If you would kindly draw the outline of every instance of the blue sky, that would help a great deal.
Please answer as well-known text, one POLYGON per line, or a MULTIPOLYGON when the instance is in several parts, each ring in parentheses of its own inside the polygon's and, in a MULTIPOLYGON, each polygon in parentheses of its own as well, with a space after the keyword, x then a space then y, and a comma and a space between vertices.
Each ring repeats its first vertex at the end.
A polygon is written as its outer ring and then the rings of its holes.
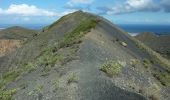
POLYGON ((116 24, 170 24, 170 0, 0 0, 0 24, 49 24, 55 21, 64 15, 75 11, 77 10, 81 10, 91 12, 97 14, 106 18, 116 24))

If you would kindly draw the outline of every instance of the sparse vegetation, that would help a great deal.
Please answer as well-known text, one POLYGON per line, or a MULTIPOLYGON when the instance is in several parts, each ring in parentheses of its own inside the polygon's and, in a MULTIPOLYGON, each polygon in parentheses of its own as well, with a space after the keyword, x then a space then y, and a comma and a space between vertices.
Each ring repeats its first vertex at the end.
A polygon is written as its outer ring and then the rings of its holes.
POLYGON ((105 63, 102 65, 102 66, 101 70, 106 73, 110 76, 112 77, 113 76, 119 74, 122 70, 122 65, 117 61, 109 61, 105 63))
MULTIPOLYGON (((80 22, 75 29, 71 32, 65 34, 64 39, 60 40, 62 41, 57 41, 57 45, 54 45, 46 47, 42 52, 38 53, 39 55, 38 57, 37 55, 33 58, 36 58, 28 61, 29 62, 25 62, 25 61, 15 66, 14 64, 15 69, 12 70, 14 71, 8 71, 1 76, 3 76, 0 80, 0 88, 4 87, 5 86, 9 83, 13 81, 17 78, 23 73, 29 72, 27 73, 29 73, 34 70, 39 66, 45 66, 45 67, 44 71, 47 72, 58 62, 62 62, 65 58, 64 55, 58 54, 57 53, 58 50, 63 47, 67 47, 72 45, 75 44, 79 44, 81 42, 81 38, 83 37, 85 33, 89 32, 92 28, 95 28, 96 24, 100 21, 92 17, 90 17, 85 21, 81 20, 80 22)), ((63 21, 64 17, 57 22, 53 24, 47 28, 46 28, 47 30, 51 28, 57 24, 63 21)), ((42 43, 43 49, 45 44, 43 44, 42 43)), ((44 73, 44 75, 48 75, 46 74, 44 73)), ((66 15, 65 17, 67 17, 66 15)), ((65 63, 64 61, 63 63, 65 63)))
POLYGON ((29 96, 33 95, 37 93, 41 93, 44 87, 42 86, 44 85, 38 85, 40 84, 36 85, 32 91, 28 92, 27 96, 28 95, 29 96))
POLYGON ((30 91, 29 93, 28 91, 28 96, 30 96, 34 94, 34 91, 30 91))
POLYGON ((55 88, 55 90, 59 88, 59 79, 57 77, 54 81, 53 79, 53 84, 55 88))
POLYGON ((138 59, 131 59, 130 64, 134 67, 141 62, 140 61, 139 59, 138 59))
MULTIPOLYGON (((17 96, 21 96, 22 92, 27 92, 27 96, 34 96, 38 99, 42 99, 47 97, 49 99, 54 98, 74 98, 76 92, 77 94, 77 89, 76 84, 81 81, 76 73, 69 73, 77 71, 81 74, 81 78, 85 79, 89 77, 92 81, 80 85, 85 86, 81 88, 83 89, 82 94, 86 91, 86 84, 91 89, 95 89, 99 98, 101 93, 104 93, 103 96, 106 96, 105 93, 100 91, 100 86, 94 87, 95 82, 100 82, 97 84, 102 84, 105 89, 110 88, 108 85, 112 84, 113 81, 118 88, 121 94, 125 93, 124 97, 131 95, 135 98, 143 98, 140 95, 133 93, 134 91, 144 95, 146 91, 143 87, 149 87, 148 85, 153 83, 157 84, 152 75, 158 80, 159 80, 162 85, 158 84, 160 86, 159 89, 163 85, 168 86, 170 84, 170 80, 169 73, 163 71, 157 68, 158 63, 155 63, 155 60, 151 59, 144 59, 143 62, 144 68, 141 67, 142 61, 138 60, 146 56, 152 58, 152 56, 148 56, 146 52, 142 53, 142 50, 136 50, 133 45, 134 41, 130 41, 128 35, 124 36, 123 32, 110 24, 107 25, 107 21, 104 20, 94 32, 93 34, 94 38, 88 36, 84 39, 88 38, 85 42, 85 46, 78 45, 82 42, 82 38, 96 26, 99 21, 97 17, 91 18, 91 16, 87 18, 83 17, 83 21, 81 20, 69 25, 64 17, 57 22, 47 27, 46 32, 34 36, 35 41, 30 41, 33 43, 28 42, 24 48, 22 53, 26 53, 25 49, 29 49, 27 54, 20 54, 20 52, 15 53, 17 56, 15 62, 18 64, 12 63, 8 65, 12 65, 11 68, 17 68, 2 75, 2 79, 0 79, 0 89, 2 91, 2 96, 0 91, 0 99, 4 100, 11 99, 13 94, 17 93, 15 90, 11 90, 5 91, 5 88, 1 89, 1 87, 10 86, 6 88, 14 87, 16 85, 23 89, 18 92, 17 96), (139 58, 130 60, 130 64, 135 68, 129 67, 129 61, 127 67, 126 65, 127 62, 122 62, 114 60, 107 61, 102 65, 100 69, 104 75, 104 72, 111 77, 119 75, 122 76, 112 81, 108 81, 107 80, 107 77, 102 77, 98 76, 98 71, 91 69, 91 65, 98 65, 100 60, 109 59, 113 57, 126 61, 133 56, 139 58), (14 82, 16 84, 7 84, 15 80, 17 77, 22 75, 24 73, 22 80, 14 82), (32 80, 34 82, 28 82, 28 86, 25 91, 25 85, 20 86, 24 80, 30 81, 32 80), (114 34, 114 44, 110 42, 110 36, 114 34), (106 46, 101 45, 98 41, 105 41, 106 46), (127 83, 129 77, 131 77, 132 84, 127 83), (39 83, 33 87, 31 85, 41 81, 46 83, 39 83), (68 63, 67 62, 72 60, 76 58, 76 62, 68 63), (145 73, 145 68, 147 68, 151 74, 145 73), (97 37, 99 33, 103 34, 102 38, 97 37), (102 80, 103 79, 107 81, 107 84, 103 84, 102 80), (74 54, 79 50, 79 46, 84 48, 80 48, 80 53, 74 54), (95 62, 91 63, 89 61, 94 58, 95 62), (133 90, 127 88, 126 88, 129 84, 133 90), (51 89, 54 90, 58 89, 55 94, 51 89), (36 74, 36 78, 30 77, 36 74), (53 80, 51 79, 55 77, 59 77, 59 79, 57 78, 53 80), (154 66, 151 60, 153 60, 155 65, 154 66), (30 73, 26 76, 25 72, 30 73), (49 77, 40 77, 42 76, 46 76, 49 75, 49 77), (66 62, 68 66, 61 66, 66 64, 66 62), (93 46, 92 48, 88 48, 89 46, 93 46), (125 51, 125 47, 129 51, 125 51), (84 61, 85 58, 85 62, 82 63, 82 59, 84 61), (124 91, 124 89, 128 89, 128 91, 124 91), (6 94, 10 94, 10 95, 6 97, 6 94), (44 96, 41 98, 39 94, 44 96), (35 81, 35 78, 38 79, 38 81, 35 81), (7 99, 4 99, 4 94, 7 99), (116 35, 117 32, 121 34, 116 35), (133 48, 128 49, 129 46, 133 48), (52 87, 48 88, 50 84, 52 87), (92 40, 93 41, 88 41, 88 39, 92 40), (123 39, 128 41, 122 41, 123 39), (90 65, 86 66, 86 63, 90 65), (56 27, 61 25, 61 27, 56 27), (53 33, 54 29, 56 31, 53 33), (43 35, 48 33, 48 35, 43 35), (51 90, 46 90, 46 88, 51 90), (69 94, 68 96, 64 94, 69 94), (119 49, 120 51, 116 52, 119 49), (97 79, 100 78, 100 81, 97 79), (115 38, 119 37, 119 39, 115 38), (120 50, 122 48, 124 50, 120 50), (126 66, 126 68, 122 67, 126 66), (71 93, 73 89, 73 93, 71 93), (44 94, 48 92, 48 94, 44 94), (48 38, 44 37, 47 36, 48 38)), ((153 94, 147 94, 144 96, 154 98, 151 100, 156 100, 153 94)), ((112 99, 113 96, 109 94, 107 97, 112 99)), ((74 19, 69 20, 71 23, 74 19)), ((20 98, 25 98, 25 95, 20 98)), ((93 99, 93 96, 89 97, 93 99)), ((116 89, 115 87, 112 92, 116 89)), ((82 82, 86 80, 81 80, 82 82)))
POLYGON ((43 85, 38 85, 35 87, 35 91, 40 92, 42 91, 43 87, 43 85))
POLYGON ((17 89, 12 89, 10 90, 0 90, 0 100, 11 100, 13 95, 17 92, 17 89))
POLYGON ((159 54, 154 51, 150 48, 139 41, 133 38, 133 39, 138 47, 143 50, 145 51, 151 56, 152 60, 153 61, 154 61, 159 64, 168 72, 170 72, 170 64, 168 60, 164 58, 159 54))
POLYGON ((144 59, 143 62, 144 67, 150 70, 151 74, 164 86, 168 86, 169 88, 170 84, 170 77, 166 71, 163 71, 162 73, 161 69, 158 68, 154 66, 153 65, 152 61, 151 61, 148 59, 144 59))
POLYGON ((170 77, 168 73, 170 73, 170 65, 169 61, 161 56, 161 55, 154 51, 150 48, 139 41, 133 38, 131 38, 134 42, 135 40, 136 45, 142 50, 148 53, 151 58, 150 60, 145 60, 144 63, 143 63, 146 68, 148 68, 149 66, 150 71, 154 77, 158 80, 159 80, 162 85, 167 86, 169 87, 170 85, 170 77), (153 67, 153 63, 155 65, 159 65, 156 67, 160 66, 159 67, 161 66, 163 68, 159 68, 153 67))
POLYGON ((160 81, 160 83, 164 86, 166 86, 170 87, 170 76, 166 73, 160 73, 158 69, 158 71, 154 70, 155 71, 152 71, 153 76, 159 81, 160 81))
POLYGON ((151 67, 151 63, 150 60, 146 59, 144 59, 143 62, 144 67, 146 68, 150 68, 151 67))
POLYGON ((0 80, 0 90, 2 88, 7 84, 15 80, 20 74, 21 73, 17 70, 12 70, 2 75, 2 78, 0 80))
POLYGON ((34 70, 35 70, 37 65, 33 63, 29 62, 25 64, 23 64, 23 68, 25 72, 26 71, 29 73, 34 70))
POLYGON ((44 70, 42 71, 47 72, 51 70, 51 69, 56 63, 61 61, 65 59, 63 55, 55 54, 54 55, 51 51, 50 53, 44 53, 40 58, 39 56, 38 63, 40 65, 44 65, 44 70))
POLYGON ((68 84, 73 83, 77 83, 79 79, 78 80, 78 75, 77 77, 75 73, 71 74, 68 78, 68 83, 67 81, 68 84))

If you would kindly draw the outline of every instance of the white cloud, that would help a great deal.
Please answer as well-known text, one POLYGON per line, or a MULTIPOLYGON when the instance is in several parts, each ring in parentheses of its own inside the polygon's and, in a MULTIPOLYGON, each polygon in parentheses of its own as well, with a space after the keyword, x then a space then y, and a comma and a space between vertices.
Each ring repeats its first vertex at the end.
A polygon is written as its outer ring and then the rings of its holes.
POLYGON ((166 12, 170 12, 170 0, 162 0, 161 3, 161 5, 164 11, 166 12))
POLYGON ((75 10, 73 11, 78 10, 89 11, 90 13, 91 8, 91 4, 96 0, 69 0, 64 7, 66 8, 64 9, 75 10), (83 5, 83 6, 82 7, 82 5, 83 5))
POLYGON ((71 0, 67 3, 70 4, 90 4, 95 0, 71 0))
POLYGON ((54 12, 39 8, 37 8, 37 7, 33 5, 22 4, 16 5, 17 4, 12 4, 6 9, 4 9, 0 8, 0 15, 12 15, 27 16, 58 16, 58 14, 54 12))
POLYGON ((100 13, 111 14, 115 14, 130 13, 137 12, 148 11, 152 11, 150 12, 155 11, 159 11, 160 9, 158 4, 157 6, 157 4, 152 1, 154 0, 126 0, 123 4, 112 7, 103 7, 97 8, 103 12, 100 13))
MULTIPOLYGON (((66 3, 65 7, 68 9, 84 9, 84 8, 81 7, 81 6, 79 6, 79 4, 89 5, 94 2, 94 0, 71 0, 66 3)), ((85 9, 87 9, 85 8, 85 9)))
POLYGON ((133 9, 138 10, 153 10, 157 9, 158 6, 151 0, 130 0, 126 1, 126 6, 128 6, 133 9))

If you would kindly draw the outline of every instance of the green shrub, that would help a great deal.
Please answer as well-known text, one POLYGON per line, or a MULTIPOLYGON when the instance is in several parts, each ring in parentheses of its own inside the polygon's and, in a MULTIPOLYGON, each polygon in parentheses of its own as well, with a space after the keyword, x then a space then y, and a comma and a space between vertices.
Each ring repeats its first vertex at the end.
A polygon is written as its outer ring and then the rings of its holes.
POLYGON ((119 74, 122 70, 122 66, 119 62, 115 61, 109 61, 105 63, 102 65, 102 66, 101 70, 106 73, 110 76, 112 77, 113 76, 119 74))
POLYGON ((23 65, 23 70, 29 72, 29 73, 34 70, 35 70, 37 65, 33 63, 29 62, 23 65))
POLYGON ((147 68, 151 68, 152 64, 151 66, 151 61, 147 59, 144 59, 143 62, 144 67, 147 68))
POLYGON ((76 73, 74 73, 70 75, 68 79, 68 84, 73 83, 77 83, 79 79, 78 78, 75 74, 76 73))
POLYGON ((44 87, 42 86, 44 85, 38 85, 35 87, 35 91, 40 92, 41 92, 44 87))
POLYGON ((17 92, 17 89, 11 89, 13 90, 9 90, 3 91, 5 90, 0 90, 0 100, 11 100, 13 95, 17 92))

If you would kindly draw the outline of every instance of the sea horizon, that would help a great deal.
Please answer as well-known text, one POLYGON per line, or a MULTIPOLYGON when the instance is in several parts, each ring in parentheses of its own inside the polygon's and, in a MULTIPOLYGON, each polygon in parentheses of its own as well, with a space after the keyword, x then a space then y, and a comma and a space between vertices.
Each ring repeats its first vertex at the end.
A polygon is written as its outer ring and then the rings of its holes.
MULTIPOLYGON (((131 35, 134 36, 140 33, 147 32, 152 32, 158 35, 169 35, 170 33, 170 25, 163 25, 159 24, 161 25, 149 24, 114 24, 116 25, 120 28, 127 32, 131 35)), ((0 30, 8 28, 14 26, 19 26, 31 29, 39 30, 42 29, 42 28, 47 26, 51 24, 0 24, 0 30)))

